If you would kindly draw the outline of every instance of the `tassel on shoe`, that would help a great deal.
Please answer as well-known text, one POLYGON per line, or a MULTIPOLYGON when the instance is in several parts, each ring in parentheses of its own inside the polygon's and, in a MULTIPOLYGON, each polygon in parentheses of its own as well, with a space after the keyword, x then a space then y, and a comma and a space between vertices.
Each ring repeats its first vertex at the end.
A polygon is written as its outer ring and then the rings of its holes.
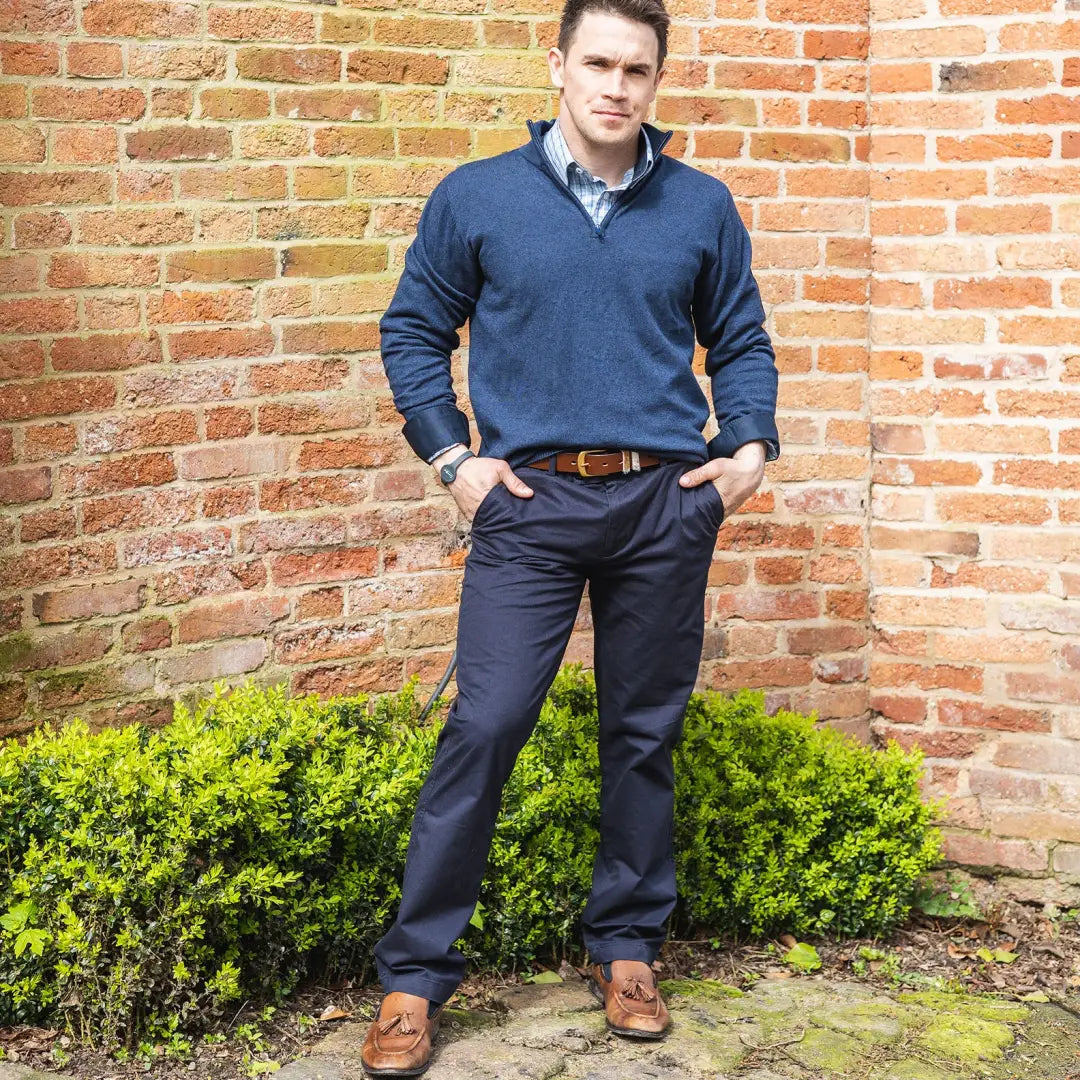
POLYGON ((398 1033, 404 1035, 413 1034, 417 1030, 408 1022, 409 1010, 402 1010, 389 1018, 379 1023, 379 1031, 383 1034, 387 1034, 393 1029, 395 1025, 399 1025, 398 1033))
POLYGON ((634 976, 628 976, 624 981, 622 992, 623 996, 632 999, 637 999, 645 1001, 650 1001, 654 1000, 656 995, 652 989, 640 979, 634 976))

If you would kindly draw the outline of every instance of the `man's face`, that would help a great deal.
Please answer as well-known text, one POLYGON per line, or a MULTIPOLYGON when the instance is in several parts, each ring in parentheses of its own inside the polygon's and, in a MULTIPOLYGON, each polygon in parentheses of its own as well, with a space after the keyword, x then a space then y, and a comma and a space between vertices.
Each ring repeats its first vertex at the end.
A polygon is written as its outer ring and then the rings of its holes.
POLYGON ((556 46, 549 50, 548 59, 553 83, 562 90, 560 112, 569 114, 559 122, 569 121, 585 142, 601 148, 611 148, 635 138, 654 98, 663 72, 657 70, 659 43, 654 29, 649 25, 605 12, 588 11, 582 17, 565 57, 556 46))

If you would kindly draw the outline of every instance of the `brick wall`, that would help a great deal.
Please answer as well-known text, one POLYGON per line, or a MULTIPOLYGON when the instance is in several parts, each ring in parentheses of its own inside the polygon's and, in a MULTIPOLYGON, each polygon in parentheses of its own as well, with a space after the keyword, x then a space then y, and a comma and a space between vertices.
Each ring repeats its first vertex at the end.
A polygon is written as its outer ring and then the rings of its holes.
MULTIPOLYGON (((557 37, 559 5, 530 0, 254 4, 149 0, 10 0, 0 8, 0 219, 5 243, 0 268, 0 734, 20 733, 46 718, 77 714, 95 723, 168 719, 173 699, 199 697, 215 678, 286 680, 296 694, 394 690, 415 671, 433 689, 452 654, 468 525, 403 439, 379 360, 377 321, 391 294, 426 194, 457 163, 521 145, 525 119, 555 115, 544 54, 557 37)), ((668 70, 651 119, 676 133, 666 151, 726 180, 754 237, 755 265, 782 374, 779 420, 784 449, 762 488, 721 531, 708 599, 701 687, 765 687, 770 705, 797 708, 865 738, 892 737, 928 751, 927 789, 955 796, 947 825, 951 857, 971 867, 1010 867, 1021 893, 1065 895, 1080 875, 1080 643, 1080 500, 1072 497, 1080 470, 1080 204, 1077 0, 938 0, 937 5, 684 0, 673 4, 668 70)), ((588 598, 566 658, 592 662, 588 598)), ((467 330, 453 364, 460 402, 467 412, 467 330)))
POLYGON ((870 698, 875 734, 926 749, 934 790, 952 795, 947 852, 958 862, 980 867, 1005 866, 1029 878, 1011 883, 1017 894, 1076 902, 1080 877, 1080 500, 1080 162, 1080 2, 939 0, 937 13, 914 4, 884 4, 874 12, 871 40, 869 415, 871 454, 869 545, 871 645, 870 698), (1030 878, 1055 873, 1058 885, 1030 878))

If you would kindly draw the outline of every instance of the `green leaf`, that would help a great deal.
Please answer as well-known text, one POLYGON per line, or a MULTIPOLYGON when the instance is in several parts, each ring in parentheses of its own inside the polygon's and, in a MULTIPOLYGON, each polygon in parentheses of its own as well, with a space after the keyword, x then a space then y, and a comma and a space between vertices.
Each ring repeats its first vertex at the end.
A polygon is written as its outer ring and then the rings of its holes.
POLYGON ((16 957, 20 957, 28 945, 33 955, 40 957, 43 953, 44 945, 50 940, 51 936, 47 931, 29 928, 19 934, 15 941, 14 949, 16 957))
POLYGON ((547 984, 560 983, 565 982, 557 972, 550 970, 544 970, 528 976, 523 977, 523 981, 535 984, 547 984))
POLYGON ((0 916, 0 925, 12 932, 22 929, 33 916, 34 912, 34 905, 29 901, 25 901, 12 908, 2 916, 0 916))
POLYGON ((483 906, 481 902, 477 900, 473 913, 469 920, 469 924, 483 931, 484 925, 483 918, 481 913, 483 906))
POLYGON ((807 971, 815 970, 821 966, 820 958, 815 947, 807 943, 799 942, 783 956, 783 960, 802 970, 807 971))

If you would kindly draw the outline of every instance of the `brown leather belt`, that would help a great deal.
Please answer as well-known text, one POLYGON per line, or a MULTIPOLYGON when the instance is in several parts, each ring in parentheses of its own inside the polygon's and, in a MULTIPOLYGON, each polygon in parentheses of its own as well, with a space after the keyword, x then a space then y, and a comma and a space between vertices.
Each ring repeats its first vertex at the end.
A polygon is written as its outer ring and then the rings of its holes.
POLYGON ((603 450, 564 451, 527 464, 528 466, 549 471, 549 462, 554 456, 556 471, 576 473, 584 477, 599 476, 616 473, 626 473, 659 464, 666 460, 649 454, 626 450, 607 451, 603 450))

